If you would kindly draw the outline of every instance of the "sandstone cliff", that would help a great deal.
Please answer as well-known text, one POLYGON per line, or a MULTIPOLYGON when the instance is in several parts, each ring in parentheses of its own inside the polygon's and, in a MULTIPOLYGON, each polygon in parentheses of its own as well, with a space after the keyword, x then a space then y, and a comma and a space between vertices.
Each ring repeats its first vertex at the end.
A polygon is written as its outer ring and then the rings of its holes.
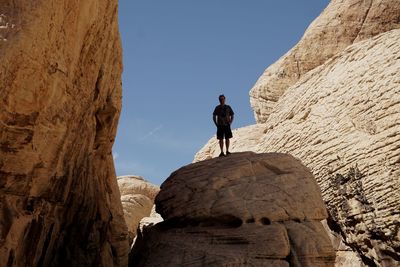
MULTIPOLYGON (((311 168, 319 184, 330 215, 329 225, 343 237, 343 241, 361 256, 365 264, 372 266, 395 266, 400 260, 400 216, 399 212, 400 202, 400 110, 400 30, 393 30, 350 46, 319 67, 308 73, 285 92, 278 102, 265 124, 238 129, 231 145, 258 152, 276 151, 289 153, 303 160, 306 166, 311 168), (255 130, 257 141, 248 142, 249 136, 255 130), (264 128, 264 133, 260 135, 260 127, 264 128)), ((217 147, 212 139, 196 156, 197 161, 218 155, 217 147)))
POLYGON ((121 52, 117 16, 117 1, 94 0, 76 1, 46 0, 32 1, 0 1, 0 166, 0 266, 126 266, 129 247, 125 223, 111 153, 121 106, 121 52))
MULTIPOLYGON (((124 212, 124 217, 128 228, 130 245, 131 244, 136 235, 136 232, 142 219, 146 217, 148 221, 152 220, 150 218, 154 204, 155 197, 159 191, 159 187, 148 182, 143 178, 139 176, 119 176, 117 179, 121 195, 121 200, 124 212)), ((157 216, 154 213, 153 216, 157 216)))
POLYGON ((298 44, 294 47, 275 63, 266 69, 264 73, 259 79, 250 92, 250 99, 254 112, 257 123, 264 123, 275 108, 276 103, 288 88, 293 85, 309 71, 319 66, 348 47, 349 45, 387 31, 400 28, 400 5, 398 0, 332 0, 328 6, 318 18, 311 24, 298 44))
POLYGON ((139 236, 135 244, 131 266, 290 266, 334 266, 334 251, 320 221, 328 216, 317 185, 311 173, 297 160, 287 154, 257 154, 248 152, 233 154, 228 158, 219 158, 188 165, 176 171, 162 184, 160 193, 156 196, 156 208, 166 221, 144 230, 143 236, 139 236))

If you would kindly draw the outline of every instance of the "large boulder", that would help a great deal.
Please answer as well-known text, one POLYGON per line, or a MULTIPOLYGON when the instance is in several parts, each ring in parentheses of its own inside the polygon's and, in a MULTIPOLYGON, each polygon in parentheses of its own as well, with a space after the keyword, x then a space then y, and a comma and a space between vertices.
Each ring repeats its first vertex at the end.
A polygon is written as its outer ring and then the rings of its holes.
POLYGON ((390 30, 400 28, 400 5, 398 0, 332 0, 328 6, 316 20, 311 24, 298 44, 289 51, 275 63, 267 68, 250 92, 250 101, 253 108, 257 123, 265 123, 268 117, 274 110, 276 103, 289 87, 293 85, 309 71, 319 66, 345 49, 352 44, 390 30))
MULTIPOLYGON (((301 159, 313 172, 322 192, 323 199, 327 204, 330 215, 328 223, 333 230, 343 237, 343 242, 355 250, 367 265, 394 266, 400 261, 400 215, 398 211, 400 206, 400 134, 400 75, 400 30, 393 30, 352 45, 319 67, 307 74, 285 92, 264 125, 262 137, 257 133, 258 139, 256 147, 249 144, 248 149, 258 152, 275 151, 289 153, 301 159)), ((249 140, 248 127, 237 131, 232 143, 239 142, 241 146, 249 140)), ((212 148, 202 148, 212 156, 218 155, 217 146, 212 148)))
POLYGON ((329 239, 320 221, 328 217, 318 186, 309 170, 302 165, 299 161, 287 154, 257 154, 248 152, 233 154, 227 158, 217 158, 188 165, 176 171, 162 184, 160 193, 156 196, 156 208, 165 221, 150 228, 144 228, 143 236, 138 237, 133 250, 131 266, 290 266, 334 266, 334 252, 329 239))
POLYGON ((0 1, 0 199, 0 266, 126 266, 129 249, 127 232, 111 152, 121 107, 121 47, 118 26, 117 1, 94 0, 76 1, 46 0, 30 1, 0 1))

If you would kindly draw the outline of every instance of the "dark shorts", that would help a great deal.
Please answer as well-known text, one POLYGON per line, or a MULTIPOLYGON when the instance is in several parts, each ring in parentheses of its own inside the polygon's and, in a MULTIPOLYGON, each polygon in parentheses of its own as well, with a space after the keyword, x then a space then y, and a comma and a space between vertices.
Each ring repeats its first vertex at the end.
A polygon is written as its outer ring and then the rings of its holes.
POLYGON ((219 139, 220 140, 225 138, 226 139, 232 138, 232 132, 230 126, 230 125, 225 126, 221 125, 220 125, 218 126, 217 127, 217 139, 219 139))

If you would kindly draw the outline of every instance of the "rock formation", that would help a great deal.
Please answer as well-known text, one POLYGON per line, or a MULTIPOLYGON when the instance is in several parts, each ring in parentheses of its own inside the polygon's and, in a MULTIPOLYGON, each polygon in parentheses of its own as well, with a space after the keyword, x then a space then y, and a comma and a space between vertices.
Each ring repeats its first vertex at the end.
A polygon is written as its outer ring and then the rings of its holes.
POLYGON ((398 0, 367 0, 363 1, 355 0, 332 0, 328 6, 318 18, 311 24, 298 44, 294 47, 275 63, 266 69, 253 88, 250 92, 250 99, 254 112, 257 123, 264 123, 275 108, 276 103, 289 87, 293 85, 309 71, 319 66, 354 43, 367 39, 384 32, 394 29, 400 28, 400 5, 398 0))
POLYGON ((126 227, 111 153, 121 106, 121 51, 117 15, 117 1, 92 0, 78 1, 43 0, 35 1, 0 1, 0 166, 0 266, 127 266, 129 246, 126 227))
POLYGON ((371 265, 369 260, 374 261, 376 265, 387 265, 394 264, 400 260, 400 216, 399 212, 400 202, 400 118, 400 50, 400 30, 394 30, 353 45, 318 69, 308 74, 303 81, 290 89, 277 104, 276 112, 270 116, 267 125, 267 132, 260 142, 259 147, 271 148, 275 151, 283 151, 288 152, 302 159, 306 166, 311 167, 321 188, 324 199, 327 203, 333 222, 337 223, 346 238, 346 243, 355 248, 365 258, 365 262, 371 265))
POLYGON ((329 239, 320 221, 328 217, 317 185, 311 173, 297 160, 286 154, 257 154, 248 152, 232 154, 229 158, 217 158, 188 165, 176 171, 162 184, 160 193, 156 196, 156 209, 166 221, 144 230, 143 236, 139 236, 135 244, 131 266, 290 266, 334 266, 334 252, 329 239))
MULTIPOLYGON (((121 195, 121 200, 124 212, 124 216, 128 229, 130 239, 130 243, 132 243, 139 225, 142 219, 151 215, 152 209, 154 205, 154 201, 155 197, 159 191, 159 187, 148 182, 139 176, 119 176, 117 179, 121 195)), ((157 216, 154 213, 153 216, 157 216)))
MULTIPOLYGON (((346 243, 361 256, 365 264, 372 266, 395 266, 400 260, 400 216, 399 212, 400 202, 400 111, 400 30, 393 30, 369 39, 353 44, 314 70, 308 73, 294 85, 287 89, 276 105, 264 126, 264 133, 258 141, 252 141, 247 148, 257 152, 277 151, 289 153, 299 158, 312 170, 322 191, 322 196, 328 206, 330 227, 341 235, 346 243)), ((237 141, 243 149, 249 137, 248 128, 238 130, 232 145, 237 141)), ((201 152, 204 158, 208 158, 219 153, 206 146, 201 152)))

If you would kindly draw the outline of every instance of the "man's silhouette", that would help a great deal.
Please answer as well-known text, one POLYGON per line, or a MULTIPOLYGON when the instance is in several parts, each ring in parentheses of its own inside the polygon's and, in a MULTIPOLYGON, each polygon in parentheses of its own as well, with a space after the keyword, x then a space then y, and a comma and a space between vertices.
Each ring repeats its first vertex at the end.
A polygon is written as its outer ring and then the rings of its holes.
POLYGON ((220 105, 216 106, 213 115, 213 120, 217 128, 217 138, 219 141, 221 152, 219 156, 225 156, 223 149, 223 144, 224 144, 223 140, 225 137, 226 151, 226 155, 230 155, 229 148, 229 139, 232 138, 232 133, 230 125, 233 121, 234 117, 234 113, 232 109, 229 105, 225 105, 225 96, 220 94, 219 99, 220 105))

